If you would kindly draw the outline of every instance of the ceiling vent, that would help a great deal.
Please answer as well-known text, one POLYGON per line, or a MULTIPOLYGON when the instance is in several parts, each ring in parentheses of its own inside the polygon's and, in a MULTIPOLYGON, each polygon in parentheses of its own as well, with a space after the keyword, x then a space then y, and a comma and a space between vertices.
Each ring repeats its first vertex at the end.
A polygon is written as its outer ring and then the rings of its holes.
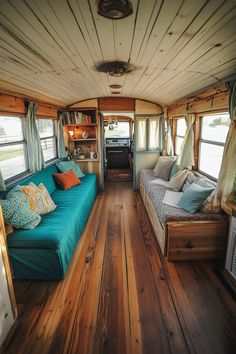
POLYGON ((104 17, 109 19, 116 20, 125 18, 129 16, 133 13, 132 5, 130 1, 128 0, 99 0, 98 3, 98 14, 104 17))
POLYGON ((136 68, 136 67, 126 62, 118 61, 112 61, 110 62, 103 62, 97 65, 96 67, 97 71, 101 72, 106 73, 111 76, 116 77, 121 77, 125 74, 129 73, 137 69, 136 68))

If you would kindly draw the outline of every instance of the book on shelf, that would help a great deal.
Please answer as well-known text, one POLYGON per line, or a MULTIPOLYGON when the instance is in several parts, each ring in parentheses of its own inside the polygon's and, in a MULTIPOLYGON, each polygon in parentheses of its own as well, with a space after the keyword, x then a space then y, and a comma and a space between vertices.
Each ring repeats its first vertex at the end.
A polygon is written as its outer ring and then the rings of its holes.
POLYGON ((75 111, 69 111, 67 112, 62 112, 62 121, 63 125, 77 124, 80 125, 89 125, 92 123, 92 119, 90 115, 87 115, 81 112, 75 111))

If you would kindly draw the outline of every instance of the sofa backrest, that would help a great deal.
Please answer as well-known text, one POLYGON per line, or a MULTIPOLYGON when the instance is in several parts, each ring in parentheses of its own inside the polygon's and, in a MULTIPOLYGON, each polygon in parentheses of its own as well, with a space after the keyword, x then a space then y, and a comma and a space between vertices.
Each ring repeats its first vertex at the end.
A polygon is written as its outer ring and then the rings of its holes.
POLYGON ((47 189, 50 194, 52 194, 56 188, 56 184, 53 177, 53 174, 58 173, 58 170, 56 164, 58 161, 57 162, 50 165, 38 172, 34 173, 28 177, 9 186, 5 192, 0 192, 0 198, 3 198, 7 192, 17 185, 27 185, 31 182, 32 182, 37 185, 41 183, 43 183, 47 189))

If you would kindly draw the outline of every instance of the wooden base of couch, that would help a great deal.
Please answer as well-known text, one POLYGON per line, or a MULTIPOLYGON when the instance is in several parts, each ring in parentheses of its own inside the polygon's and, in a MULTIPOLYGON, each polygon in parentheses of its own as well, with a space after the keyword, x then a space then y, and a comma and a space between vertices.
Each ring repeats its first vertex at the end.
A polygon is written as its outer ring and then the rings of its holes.
POLYGON ((140 192, 152 225, 157 238, 158 243, 164 256, 170 261, 179 260, 189 260, 214 259, 224 257, 226 248, 228 229, 228 224, 227 220, 201 221, 186 221, 168 222, 166 227, 160 223, 153 205, 146 191, 142 181, 140 181, 140 192))
POLYGON ((192 260, 209 259, 220 258, 224 256, 226 248, 228 225, 226 220, 219 221, 216 220, 212 221, 197 221, 175 222, 167 222, 167 251, 166 256, 168 260, 192 260))

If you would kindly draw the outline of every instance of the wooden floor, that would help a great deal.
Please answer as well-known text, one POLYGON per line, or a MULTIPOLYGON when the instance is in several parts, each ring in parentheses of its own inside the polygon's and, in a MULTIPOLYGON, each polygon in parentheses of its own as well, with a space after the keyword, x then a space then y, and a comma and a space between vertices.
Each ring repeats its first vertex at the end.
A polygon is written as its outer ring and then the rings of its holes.
POLYGON ((132 191, 130 183, 108 183, 106 193, 99 195, 81 241, 78 246, 69 270, 64 281, 34 281, 14 282, 19 312, 19 317, 11 334, 4 346, 4 353, 11 354, 48 354, 73 353, 84 354, 91 353, 130 354, 153 353, 157 354, 166 353, 183 354, 187 353, 212 354, 235 353, 236 343, 236 302, 217 276, 214 270, 215 265, 211 262, 196 262, 166 263, 160 255, 153 232, 139 194, 132 191))

